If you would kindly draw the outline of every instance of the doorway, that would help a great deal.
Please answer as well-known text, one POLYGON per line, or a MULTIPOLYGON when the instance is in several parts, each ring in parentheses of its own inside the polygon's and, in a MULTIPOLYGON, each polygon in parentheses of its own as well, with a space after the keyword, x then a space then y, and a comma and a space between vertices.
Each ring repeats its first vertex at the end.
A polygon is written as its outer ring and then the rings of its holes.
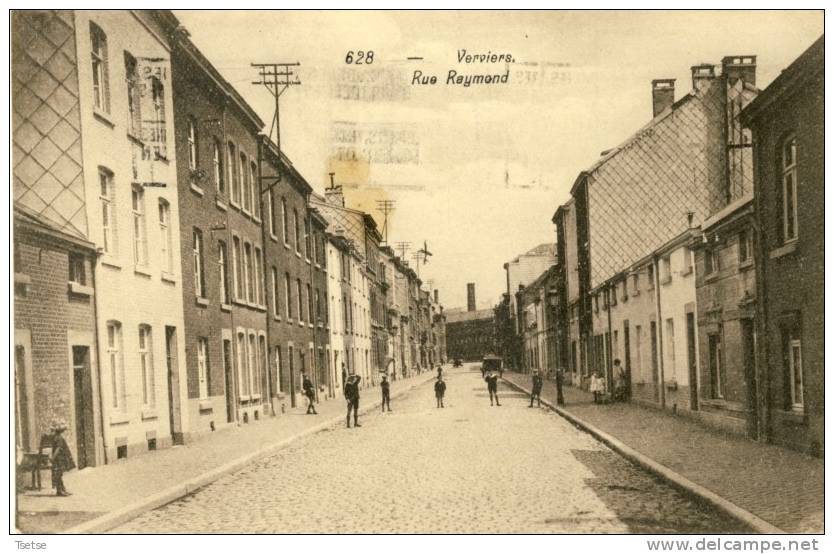
POLYGON ((90 373, 89 346, 72 346, 74 397, 74 427, 76 443, 77 465, 78 469, 82 469, 91 465, 95 465, 94 424, 92 387, 92 378, 90 373))
POLYGON ((696 342, 695 319, 693 311, 686 314, 687 336, 687 356, 689 379, 690 410, 699 410, 698 397, 698 382, 696 352, 696 342))
POLYGON ((26 351, 24 346, 16 345, 15 350, 15 382, 16 430, 16 446, 23 451, 28 451, 33 450, 31 438, 30 427, 31 421, 29 416, 30 404, 27 384, 26 369, 26 351))
POLYGON ((658 348, 657 325, 655 321, 650 322, 651 348, 652 379, 654 387, 654 401, 658 403, 660 395, 660 391, 658 359, 658 348))
POLYGON ((624 357, 623 361, 624 365, 626 380, 626 389, 625 396, 627 400, 631 400, 631 384, 632 382, 630 356, 630 334, 629 321, 624 319, 623 324, 623 335, 624 357))
POLYGON ((173 445, 180 445, 184 443, 184 439, 182 431, 180 398, 179 393, 179 381, 177 351, 177 343, 176 328, 171 326, 165 326, 165 338, 168 397, 169 427, 173 445))
POLYGON ((759 436, 758 427, 758 414, 757 391, 755 347, 755 331, 753 319, 741 319, 742 335, 742 340, 744 372, 746 389, 746 406, 748 415, 747 420, 747 431, 748 437, 754 440, 758 440, 759 436))
POLYGON ((232 363, 231 341, 228 339, 223 339, 222 344, 222 350, 224 374, 226 412, 227 418, 227 424, 235 421, 235 408, 234 389, 232 363))

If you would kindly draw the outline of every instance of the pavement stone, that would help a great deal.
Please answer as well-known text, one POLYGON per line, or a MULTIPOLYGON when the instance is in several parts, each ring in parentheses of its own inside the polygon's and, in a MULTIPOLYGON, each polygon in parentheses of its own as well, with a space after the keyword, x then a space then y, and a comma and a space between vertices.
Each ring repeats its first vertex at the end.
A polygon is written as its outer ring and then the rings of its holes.
MULTIPOLYGON (((48 472, 43 473, 43 490, 16 491, 16 526, 20 533, 58 533, 67 531, 76 526, 150 498, 178 485, 220 468, 242 457, 296 437, 331 419, 345 416, 345 402, 341 396, 317 403, 318 416, 305 415, 306 407, 304 403, 284 414, 198 436, 188 444, 160 450, 118 461, 106 465, 65 473, 64 481, 72 496, 56 497, 50 483, 48 472)), ((434 372, 426 372, 407 378, 391 382, 392 398, 418 384, 433 378, 434 372)), ((380 389, 368 387, 360 391, 362 408, 371 408, 380 401, 380 389)))
MULTIPOLYGON (((720 432, 691 419, 632 403, 594 404, 590 394, 573 386, 565 386, 563 390, 565 401, 564 410, 617 439, 629 447, 779 528, 789 533, 822 533, 824 528, 824 461, 778 446, 751 441, 739 436, 720 432)), ((503 379, 529 389, 531 382, 530 375, 506 372, 503 379)), ((554 382, 545 381, 541 396, 555 405, 556 387, 554 382)))
POLYGON ((361 428, 346 429, 343 423, 292 442, 289 446, 212 483, 193 494, 142 515, 112 530, 116 533, 635 533, 721 533, 749 531, 702 505, 634 465, 548 409, 528 409, 526 396, 502 384, 499 390, 502 406, 491 407, 480 372, 465 368, 446 371, 447 392, 444 409, 436 408, 432 384, 427 381, 392 404, 393 412, 374 411, 365 417, 361 428))

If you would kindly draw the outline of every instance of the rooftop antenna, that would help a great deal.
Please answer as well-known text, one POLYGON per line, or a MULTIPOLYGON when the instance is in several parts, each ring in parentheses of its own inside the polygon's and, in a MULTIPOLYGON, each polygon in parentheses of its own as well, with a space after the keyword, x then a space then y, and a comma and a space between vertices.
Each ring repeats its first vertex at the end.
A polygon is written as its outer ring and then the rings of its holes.
POLYGON ((396 202, 392 200, 377 200, 376 202, 378 210, 382 211, 384 220, 383 225, 382 233, 383 237, 383 242, 387 245, 388 231, 388 214, 393 211, 396 202))
POLYGON ((406 258, 406 254, 410 247, 410 242, 403 242, 405 241, 396 243, 396 248, 401 252, 401 256, 400 256, 403 260, 406 258))

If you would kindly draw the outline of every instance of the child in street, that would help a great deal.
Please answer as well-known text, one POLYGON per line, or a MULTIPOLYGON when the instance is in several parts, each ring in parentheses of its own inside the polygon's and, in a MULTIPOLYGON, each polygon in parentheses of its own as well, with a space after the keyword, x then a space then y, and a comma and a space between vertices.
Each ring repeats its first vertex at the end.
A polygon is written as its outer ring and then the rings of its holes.
POLYGON ((437 404, 437 408, 443 408, 444 406, 443 401, 445 393, 446 388, 446 384, 443 380, 439 375, 434 386, 437 404))

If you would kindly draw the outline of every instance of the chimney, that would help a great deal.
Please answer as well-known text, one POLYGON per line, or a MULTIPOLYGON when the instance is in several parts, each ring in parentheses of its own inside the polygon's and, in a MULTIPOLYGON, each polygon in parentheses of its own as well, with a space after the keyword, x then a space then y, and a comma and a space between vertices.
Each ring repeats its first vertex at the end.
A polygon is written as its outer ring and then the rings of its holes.
POLYGON ((438 289, 434 289, 433 294, 434 292, 434 302, 437 304, 439 304, 439 293, 438 289))
POLYGON ((468 311, 472 312, 476 310, 475 285, 475 283, 467 283, 467 301, 468 311))
POLYGON ((331 172, 329 173, 331 185, 325 189, 325 198, 328 204, 329 204, 341 207, 345 207, 345 201, 341 185, 337 186, 335 185, 334 180, 335 172, 331 172))
POLYGON ((707 86, 715 76, 715 66, 712 64, 700 64, 691 67, 692 77, 692 86, 696 91, 701 90, 707 86))
POLYGON ((675 79, 656 79, 652 81, 652 95, 653 117, 657 117, 661 113, 673 105, 674 101, 675 83, 675 79))
POLYGON ((750 55, 744 55, 740 56, 727 56, 722 59, 722 73, 727 80, 729 85, 733 85, 738 79, 742 79, 743 82, 755 86, 756 66, 756 56, 750 55))

